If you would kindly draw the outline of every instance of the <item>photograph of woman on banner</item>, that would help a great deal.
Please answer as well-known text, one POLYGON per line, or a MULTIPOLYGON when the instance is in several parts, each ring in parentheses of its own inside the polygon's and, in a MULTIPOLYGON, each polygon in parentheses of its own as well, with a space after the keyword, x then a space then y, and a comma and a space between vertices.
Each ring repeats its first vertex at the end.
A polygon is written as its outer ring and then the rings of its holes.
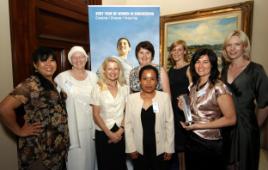
MULTIPOLYGON (((213 50, 204 48, 201 48, 194 53, 190 63, 190 67, 193 85, 190 88, 190 92, 189 96, 190 100, 190 108, 192 116, 192 123, 188 124, 181 122, 182 127, 189 131, 185 149, 186 165, 186 170, 226 170, 226 165, 224 160, 223 147, 223 137, 221 132, 221 128, 234 125, 236 122, 236 115, 235 108, 231 93, 225 84, 219 80, 219 73, 217 60, 217 56, 213 50)), ((179 98, 178 105, 181 110, 183 110, 183 102, 180 96, 179 98)))
POLYGON ((134 170, 169 170, 171 157, 174 152, 174 125, 173 114, 170 96, 166 93, 155 90, 159 80, 157 68, 151 65, 146 65, 140 69, 139 76, 141 91, 130 95, 127 99, 126 109, 125 124, 126 152, 131 156, 129 157, 133 160, 134 170))
POLYGON ((164 68, 159 65, 153 64, 152 62, 154 58, 155 52, 154 47, 151 42, 147 41, 142 41, 136 46, 135 53, 137 59, 139 63, 139 66, 136 67, 131 70, 129 78, 129 83, 131 91, 132 92, 137 92, 141 91, 141 89, 139 79, 139 72, 142 67, 146 65, 152 65, 157 68, 159 76, 159 80, 156 89, 157 87, 157 90, 163 91, 169 94, 170 94, 170 90, 169 81, 167 73, 164 68))
POLYGON ((117 44, 118 57, 117 58, 121 63, 123 67, 124 72, 124 76, 127 82, 128 85, 129 83, 129 78, 130 72, 132 69, 133 68, 131 62, 128 61, 128 57, 129 53, 131 50, 131 45, 129 40, 125 37, 122 37, 118 39, 117 44))
POLYGON ((127 170, 126 163, 125 145, 124 134, 124 115, 126 98, 129 93, 129 88, 126 84, 123 74, 123 69, 120 61, 114 57, 107 57, 102 64, 100 70, 100 77, 96 86, 93 88, 91 96, 92 98, 91 103, 93 106, 93 117, 96 125, 95 136, 96 151, 97 157, 98 170, 127 170))
MULTIPOLYGON (((131 46, 130 42, 127 38, 123 37, 122 37, 117 40, 116 49, 117 47, 118 56, 113 56, 120 61, 123 68, 123 71, 124 75, 127 85, 129 84, 129 78, 130 72, 132 69, 133 68, 131 63, 132 62, 128 61, 128 56, 131 50, 131 46)), ((100 73, 100 69, 99 67, 96 73, 99 77, 100 73)))

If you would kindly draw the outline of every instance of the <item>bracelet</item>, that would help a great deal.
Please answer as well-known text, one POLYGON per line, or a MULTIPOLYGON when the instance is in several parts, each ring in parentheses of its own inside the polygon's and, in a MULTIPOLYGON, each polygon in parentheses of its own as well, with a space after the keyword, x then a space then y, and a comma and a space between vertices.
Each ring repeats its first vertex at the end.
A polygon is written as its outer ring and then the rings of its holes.
POLYGON ((124 131, 124 126, 121 125, 120 128, 122 128, 124 131))

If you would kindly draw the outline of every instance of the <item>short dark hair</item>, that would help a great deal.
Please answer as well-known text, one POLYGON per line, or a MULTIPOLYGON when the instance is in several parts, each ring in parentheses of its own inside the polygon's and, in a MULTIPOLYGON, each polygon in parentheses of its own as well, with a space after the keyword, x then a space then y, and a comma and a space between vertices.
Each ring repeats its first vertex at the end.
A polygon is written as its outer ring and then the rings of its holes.
POLYGON ((56 60, 56 55, 53 49, 45 47, 40 47, 38 48, 33 52, 32 56, 32 60, 35 64, 36 63, 39 61, 45 61, 50 57, 52 57, 52 59, 56 60))
POLYGON ((144 71, 149 70, 153 70, 154 71, 156 75, 157 81, 159 80, 159 74, 157 68, 151 65, 146 65, 142 67, 139 72, 139 80, 141 80, 142 75, 144 71))
POLYGON ((151 52, 152 56, 152 61, 154 58, 154 56, 155 52, 153 44, 149 41, 143 41, 141 42, 136 46, 135 53, 137 60, 138 58, 138 53, 142 47, 143 48, 146 49, 151 52))
POLYGON ((212 49, 202 48, 200 49, 198 49, 193 55, 190 64, 190 69, 192 77, 193 84, 195 85, 197 84, 200 77, 197 73, 195 69, 195 65, 199 58, 204 55, 207 55, 209 59, 211 66, 211 70, 210 74, 209 79, 212 84, 215 84, 216 81, 219 77, 218 62, 218 58, 216 54, 212 49))
POLYGON ((117 49, 121 40, 126 40, 128 43, 129 47, 131 47, 131 44, 129 40, 125 37, 122 37, 118 39, 117 44, 117 49))

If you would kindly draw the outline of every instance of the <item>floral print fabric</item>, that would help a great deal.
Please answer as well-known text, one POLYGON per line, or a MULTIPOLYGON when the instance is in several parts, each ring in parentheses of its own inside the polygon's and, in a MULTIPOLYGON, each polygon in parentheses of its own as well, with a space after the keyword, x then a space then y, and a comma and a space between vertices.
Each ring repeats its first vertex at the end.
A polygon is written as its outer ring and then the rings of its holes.
POLYGON ((18 142, 18 149, 19 163, 20 169, 28 169, 34 162, 41 161, 43 165, 49 169, 53 170, 57 170, 62 169, 62 166, 64 166, 68 148, 69 146, 69 139, 67 121, 67 114, 65 108, 65 104, 62 96, 57 92, 56 88, 49 90, 45 90, 41 85, 39 80, 37 76, 32 76, 27 79, 16 87, 10 95, 16 98, 21 101, 24 105, 25 114, 24 117, 25 123, 31 124, 37 122, 41 122, 43 127, 42 132, 37 136, 19 137, 18 142))

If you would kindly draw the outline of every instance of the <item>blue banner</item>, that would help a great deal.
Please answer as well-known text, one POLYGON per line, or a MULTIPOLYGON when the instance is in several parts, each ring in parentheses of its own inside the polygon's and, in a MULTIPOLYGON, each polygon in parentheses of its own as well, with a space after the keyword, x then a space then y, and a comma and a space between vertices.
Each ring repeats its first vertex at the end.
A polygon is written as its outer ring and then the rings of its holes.
POLYGON ((159 39, 160 31, 159 33, 160 23, 160 10, 159 6, 107 6, 91 5, 88 7, 89 21, 90 50, 91 62, 91 67, 92 71, 96 71, 99 68, 105 57, 112 56, 118 56, 117 51, 117 42, 119 38, 123 37, 127 38, 130 42, 131 46, 131 50, 127 58, 128 62, 132 64, 133 67, 137 66, 138 64, 135 54, 135 48, 138 43, 142 41, 150 41, 154 45, 155 49, 155 55, 153 63, 158 64, 160 63, 159 54, 159 39))

